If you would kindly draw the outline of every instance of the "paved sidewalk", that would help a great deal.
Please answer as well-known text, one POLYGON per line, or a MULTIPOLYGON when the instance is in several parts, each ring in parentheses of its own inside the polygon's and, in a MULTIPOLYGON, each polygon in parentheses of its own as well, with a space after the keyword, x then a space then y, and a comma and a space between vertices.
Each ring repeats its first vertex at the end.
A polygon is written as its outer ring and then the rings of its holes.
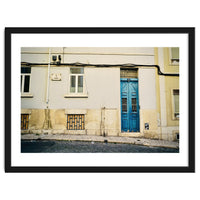
POLYGON ((77 141, 82 141, 101 142, 105 142, 127 144, 132 144, 148 146, 155 147, 161 147, 174 148, 178 149, 179 147, 179 142, 174 141, 158 140, 149 139, 143 138, 121 137, 117 136, 118 137, 105 136, 107 137, 99 136, 79 135, 58 134, 57 134, 22 134, 20 139, 27 140, 25 139, 32 140, 42 139, 47 140, 58 140, 77 141))

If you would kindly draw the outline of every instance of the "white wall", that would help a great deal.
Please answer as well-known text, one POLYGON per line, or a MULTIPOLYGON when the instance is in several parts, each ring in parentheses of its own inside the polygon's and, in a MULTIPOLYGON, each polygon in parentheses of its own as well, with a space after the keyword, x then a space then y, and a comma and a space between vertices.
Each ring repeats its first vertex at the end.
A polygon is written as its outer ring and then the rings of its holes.
POLYGON ((45 97, 46 99, 46 95, 47 77, 47 67, 32 67, 31 70, 31 79, 30 92, 33 96, 33 98, 21 98, 21 108, 33 108, 42 109, 46 108, 45 97))
MULTIPOLYGON (((50 73, 61 73, 61 81, 54 81, 50 80, 49 89, 49 108, 52 109, 98 109, 102 107, 111 108, 120 108, 120 68, 84 68, 85 82, 86 90, 88 94, 88 98, 65 98, 64 96, 66 95, 69 88, 69 67, 51 67, 50 73)), ((46 105, 45 102, 46 98, 47 72, 47 67, 32 67, 31 82, 31 93, 33 96, 33 98, 22 98, 22 108, 29 108, 44 109, 46 105)))
POLYGON ((156 93, 155 70, 156 72, 155 68, 140 68, 139 71, 138 75, 139 83, 139 95, 140 109, 156 109, 156 93))
MULTIPOLYGON (((62 81, 50 81, 49 100, 49 108, 55 109, 59 109, 63 108, 68 109, 97 109, 102 107, 113 108, 120 108, 120 68, 98 68, 100 67, 93 68, 91 67, 85 68, 85 83, 88 94, 88 98, 63 98, 67 93, 69 86, 69 67, 60 66, 56 67, 51 67, 51 73, 61 73, 62 81)), ((52 55, 57 53, 62 55, 62 62, 69 63, 77 62, 95 64, 123 64, 127 63, 140 64, 154 64, 154 48, 138 48, 134 47, 128 48, 88 48, 81 48, 75 47, 69 48, 58 47, 60 48, 51 48, 52 55)), ((45 99, 46 101, 47 73, 47 67, 43 66, 44 67, 33 67, 31 76, 32 78, 31 83, 32 81, 31 91, 33 95, 33 98, 22 99, 22 108, 33 108, 44 109, 46 106, 45 99)), ((139 68, 139 97, 141 109, 155 109, 156 107, 155 69, 147 69, 139 68)), ((49 48, 29 48, 27 47, 22 49, 21 62, 47 63, 49 56, 48 54, 49 48)))

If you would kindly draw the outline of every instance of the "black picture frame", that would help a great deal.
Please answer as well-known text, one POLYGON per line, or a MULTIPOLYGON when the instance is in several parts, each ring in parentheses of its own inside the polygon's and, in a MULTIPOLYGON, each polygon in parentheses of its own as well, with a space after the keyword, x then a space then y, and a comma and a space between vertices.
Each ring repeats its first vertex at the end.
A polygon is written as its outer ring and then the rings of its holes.
POLYGON ((126 27, 122 28, 116 27, 109 28, 103 27, 89 28, 91 27, 63 28, 55 28, 49 27, 43 28, 29 27, 31 28, 15 27, 6 27, 5 30, 5 172, 54 172, 58 173, 62 172, 73 173, 80 173, 84 172, 91 173, 133 173, 140 172, 144 173, 151 172, 155 173, 166 172, 195 172, 195 27, 165 27, 159 28, 155 27, 149 28, 146 27, 142 28, 136 28, 126 27), (189 51, 188 60, 188 81, 188 95, 188 114, 189 112, 188 121, 189 126, 188 131, 188 166, 158 166, 154 167, 148 166, 116 166, 112 167, 108 166, 76 166, 70 167, 56 166, 46 166, 42 167, 38 166, 11 166, 11 148, 12 150, 11 141, 11 97, 12 99, 11 92, 11 58, 12 34, 69 34, 80 34, 78 33, 86 34, 90 33, 91 34, 141 34, 188 34, 188 53, 189 51))

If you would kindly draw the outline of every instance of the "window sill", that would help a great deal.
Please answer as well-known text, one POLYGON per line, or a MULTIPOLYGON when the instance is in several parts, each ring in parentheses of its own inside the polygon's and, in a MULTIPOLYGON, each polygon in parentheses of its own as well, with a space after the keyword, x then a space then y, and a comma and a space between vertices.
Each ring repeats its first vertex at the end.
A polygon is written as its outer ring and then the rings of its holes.
POLYGON ((21 94, 21 98, 33 98, 33 95, 31 94, 21 94))
POLYGON ((173 117, 172 120, 175 121, 179 121, 179 118, 177 118, 173 117))
POLYGON ((169 63, 170 66, 179 66, 179 63, 169 63))
POLYGON ((174 61, 170 60, 169 63, 169 65, 174 66, 179 66, 180 62, 178 61, 174 61))
POLYGON ((63 98, 88 98, 88 95, 86 94, 68 94, 63 96, 65 97, 63 98))

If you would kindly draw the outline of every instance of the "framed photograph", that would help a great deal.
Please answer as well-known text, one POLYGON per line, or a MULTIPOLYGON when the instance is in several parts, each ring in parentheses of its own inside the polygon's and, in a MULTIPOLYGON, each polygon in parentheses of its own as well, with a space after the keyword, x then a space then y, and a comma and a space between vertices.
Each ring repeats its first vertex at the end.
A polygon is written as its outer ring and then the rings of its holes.
POLYGON ((119 28, 115 27, 109 28, 23 28, 7 27, 5 31, 5 172, 94 172, 126 173, 137 172, 195 172, 195 28, 190 27, 172 28, 119 28))

